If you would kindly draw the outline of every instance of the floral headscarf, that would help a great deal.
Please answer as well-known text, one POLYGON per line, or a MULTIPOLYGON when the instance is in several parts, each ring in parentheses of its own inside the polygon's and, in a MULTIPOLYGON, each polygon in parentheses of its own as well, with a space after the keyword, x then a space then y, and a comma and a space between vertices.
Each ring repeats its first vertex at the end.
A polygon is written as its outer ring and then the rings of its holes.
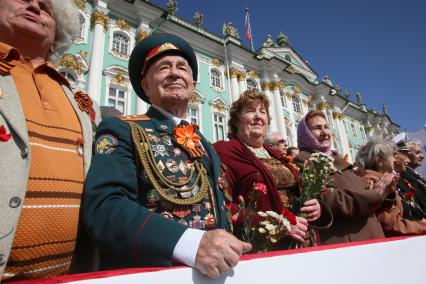
POLYGON ((317 139, 315 137, 311 132, 308 127, 306 121, 306 114, 300 121, 298 125, 297 132, 297 136, 298 147, 302 150, 317 150, 326 153, 330 155, 332 154, 331 148, 329 147, 325 147, 321 146, 317 139))

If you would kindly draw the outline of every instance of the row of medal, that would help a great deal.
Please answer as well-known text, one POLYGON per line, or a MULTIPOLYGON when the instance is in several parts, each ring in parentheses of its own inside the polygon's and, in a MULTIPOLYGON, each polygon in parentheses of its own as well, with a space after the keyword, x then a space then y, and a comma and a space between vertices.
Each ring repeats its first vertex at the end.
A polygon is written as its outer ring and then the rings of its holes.
POLYGON ((148 203, 147 208, 152 211, 156 211, 159 209, 157 206, 159 202, 161 214, 168 219, 178 219, 178 222, 189 227, 196 229, 204 229, 213 228, 216 226, 216 222, 215 218, 211 212, 212 208, 212 204, 207 198, 201 203, 194 204, 186 206, 172 204, 166 201, 159 201, 158 193, 154 190, 148 191, 147 197, 148 203), (204 210, 208 211, 204 218, 199 214, 204 210), (192 220, 187 221, 187 217, 193 213, 192 220))

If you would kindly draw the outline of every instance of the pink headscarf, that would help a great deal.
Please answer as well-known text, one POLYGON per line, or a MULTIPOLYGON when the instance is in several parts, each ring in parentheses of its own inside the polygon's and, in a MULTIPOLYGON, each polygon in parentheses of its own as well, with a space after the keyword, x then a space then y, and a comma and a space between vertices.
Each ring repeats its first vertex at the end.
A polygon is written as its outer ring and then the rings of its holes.
POLYGON ((317 139, 315 137, 311 132, 308 127, 306 121, 306 114, 300 121, 298 125, 297 132, 297 140, 299 149, 304 150, 317 150, 326 153, 330 155, 332 154, 332 151, 330 147, 325 147, 321 146, 317 139))

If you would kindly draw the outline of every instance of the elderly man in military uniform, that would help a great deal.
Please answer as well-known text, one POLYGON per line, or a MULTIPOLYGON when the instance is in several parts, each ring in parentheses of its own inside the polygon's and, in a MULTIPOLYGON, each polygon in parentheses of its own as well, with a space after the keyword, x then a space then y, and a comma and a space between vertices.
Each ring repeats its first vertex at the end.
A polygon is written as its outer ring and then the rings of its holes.
POLYGON ((129 61, 129 72, 132 85, 138 96, 152 105, 145 115, 127 116, 105 119, 98 128, 95 145, 95 151, 85 188, 84 220, 91 235, 100 249, 101 269, 148 266, 169 266, 177 262, 192 266, 210 277, 218 277, 236 265, 242 253, 252 248, 250 244, 242 242, 226 231, 230 229, 229 217, 226 204, 230 202, 227 185, 221 175, 219 158, 209 142, 205 139, 194 124, 188 124, 186 111, 188 102, 194 91, 198 71, 195 53, 188 43, 179 37, 169 34, 154 34, 141 41, 133 51, 129 61))

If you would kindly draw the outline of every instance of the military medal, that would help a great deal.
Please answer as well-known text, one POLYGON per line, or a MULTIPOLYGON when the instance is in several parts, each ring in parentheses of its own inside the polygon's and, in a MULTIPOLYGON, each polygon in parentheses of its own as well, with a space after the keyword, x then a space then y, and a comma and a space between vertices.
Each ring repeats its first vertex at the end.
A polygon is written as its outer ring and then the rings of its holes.
POLYGON ((216 221, 213 215, 209 213, 205 216, 204 221, 205 223, 207 228, 210 228, 215 227, 216 223, 216 221))
POLYGON ((200 219, 202 218, 198 215, 195 215, 193 218, 193 220, 189 222, 189 226, 195 229, 203 229, 205 228, 205 224, 203 220, 200 219))
POLYGON ((162 140, 156 136, 152 134, 147 133, 149 134, 147 134, 148 136, 149 141, 156 143, 158 143, 162 140))
POLYGON ((192 208, 194 213, 197 214, 201 211, 201 204, 193 204, 193 207, 192 208))
POLYGON ((191 210, 186 206, 175 206, 172 214, 181 219, 187 216, 191 213, 191 210))
POLYGON ((182 155, 182 153, 181 149, 177 148, 173 148, 173 150, 171 151, 174 157, 177 157, 182 155))
POLYGON ((160 145, 151 145, 152 150, 154 153, 154 157, 161 156, 161 157, 168 156, 170 155, 168 154, 164 145, 158 144, 160 145))
POLYGON ((176 161, 172 159, 167 159, 166 163, 166 167, 169 171, 173 173, 177 173, 179 170, 178 166, 176 161))
POLYGON ((186 175, 188 170, 188 168, 186 164, 182 161, 180 161, 179 163, 179 167, 178 165, 180 171, 181 171, 183 175, 186 175))
POLYGON ((172 144, 171 137, 169 136, 163 136, 162 139, 163 143, 168 146, 171 146, 172 144))

